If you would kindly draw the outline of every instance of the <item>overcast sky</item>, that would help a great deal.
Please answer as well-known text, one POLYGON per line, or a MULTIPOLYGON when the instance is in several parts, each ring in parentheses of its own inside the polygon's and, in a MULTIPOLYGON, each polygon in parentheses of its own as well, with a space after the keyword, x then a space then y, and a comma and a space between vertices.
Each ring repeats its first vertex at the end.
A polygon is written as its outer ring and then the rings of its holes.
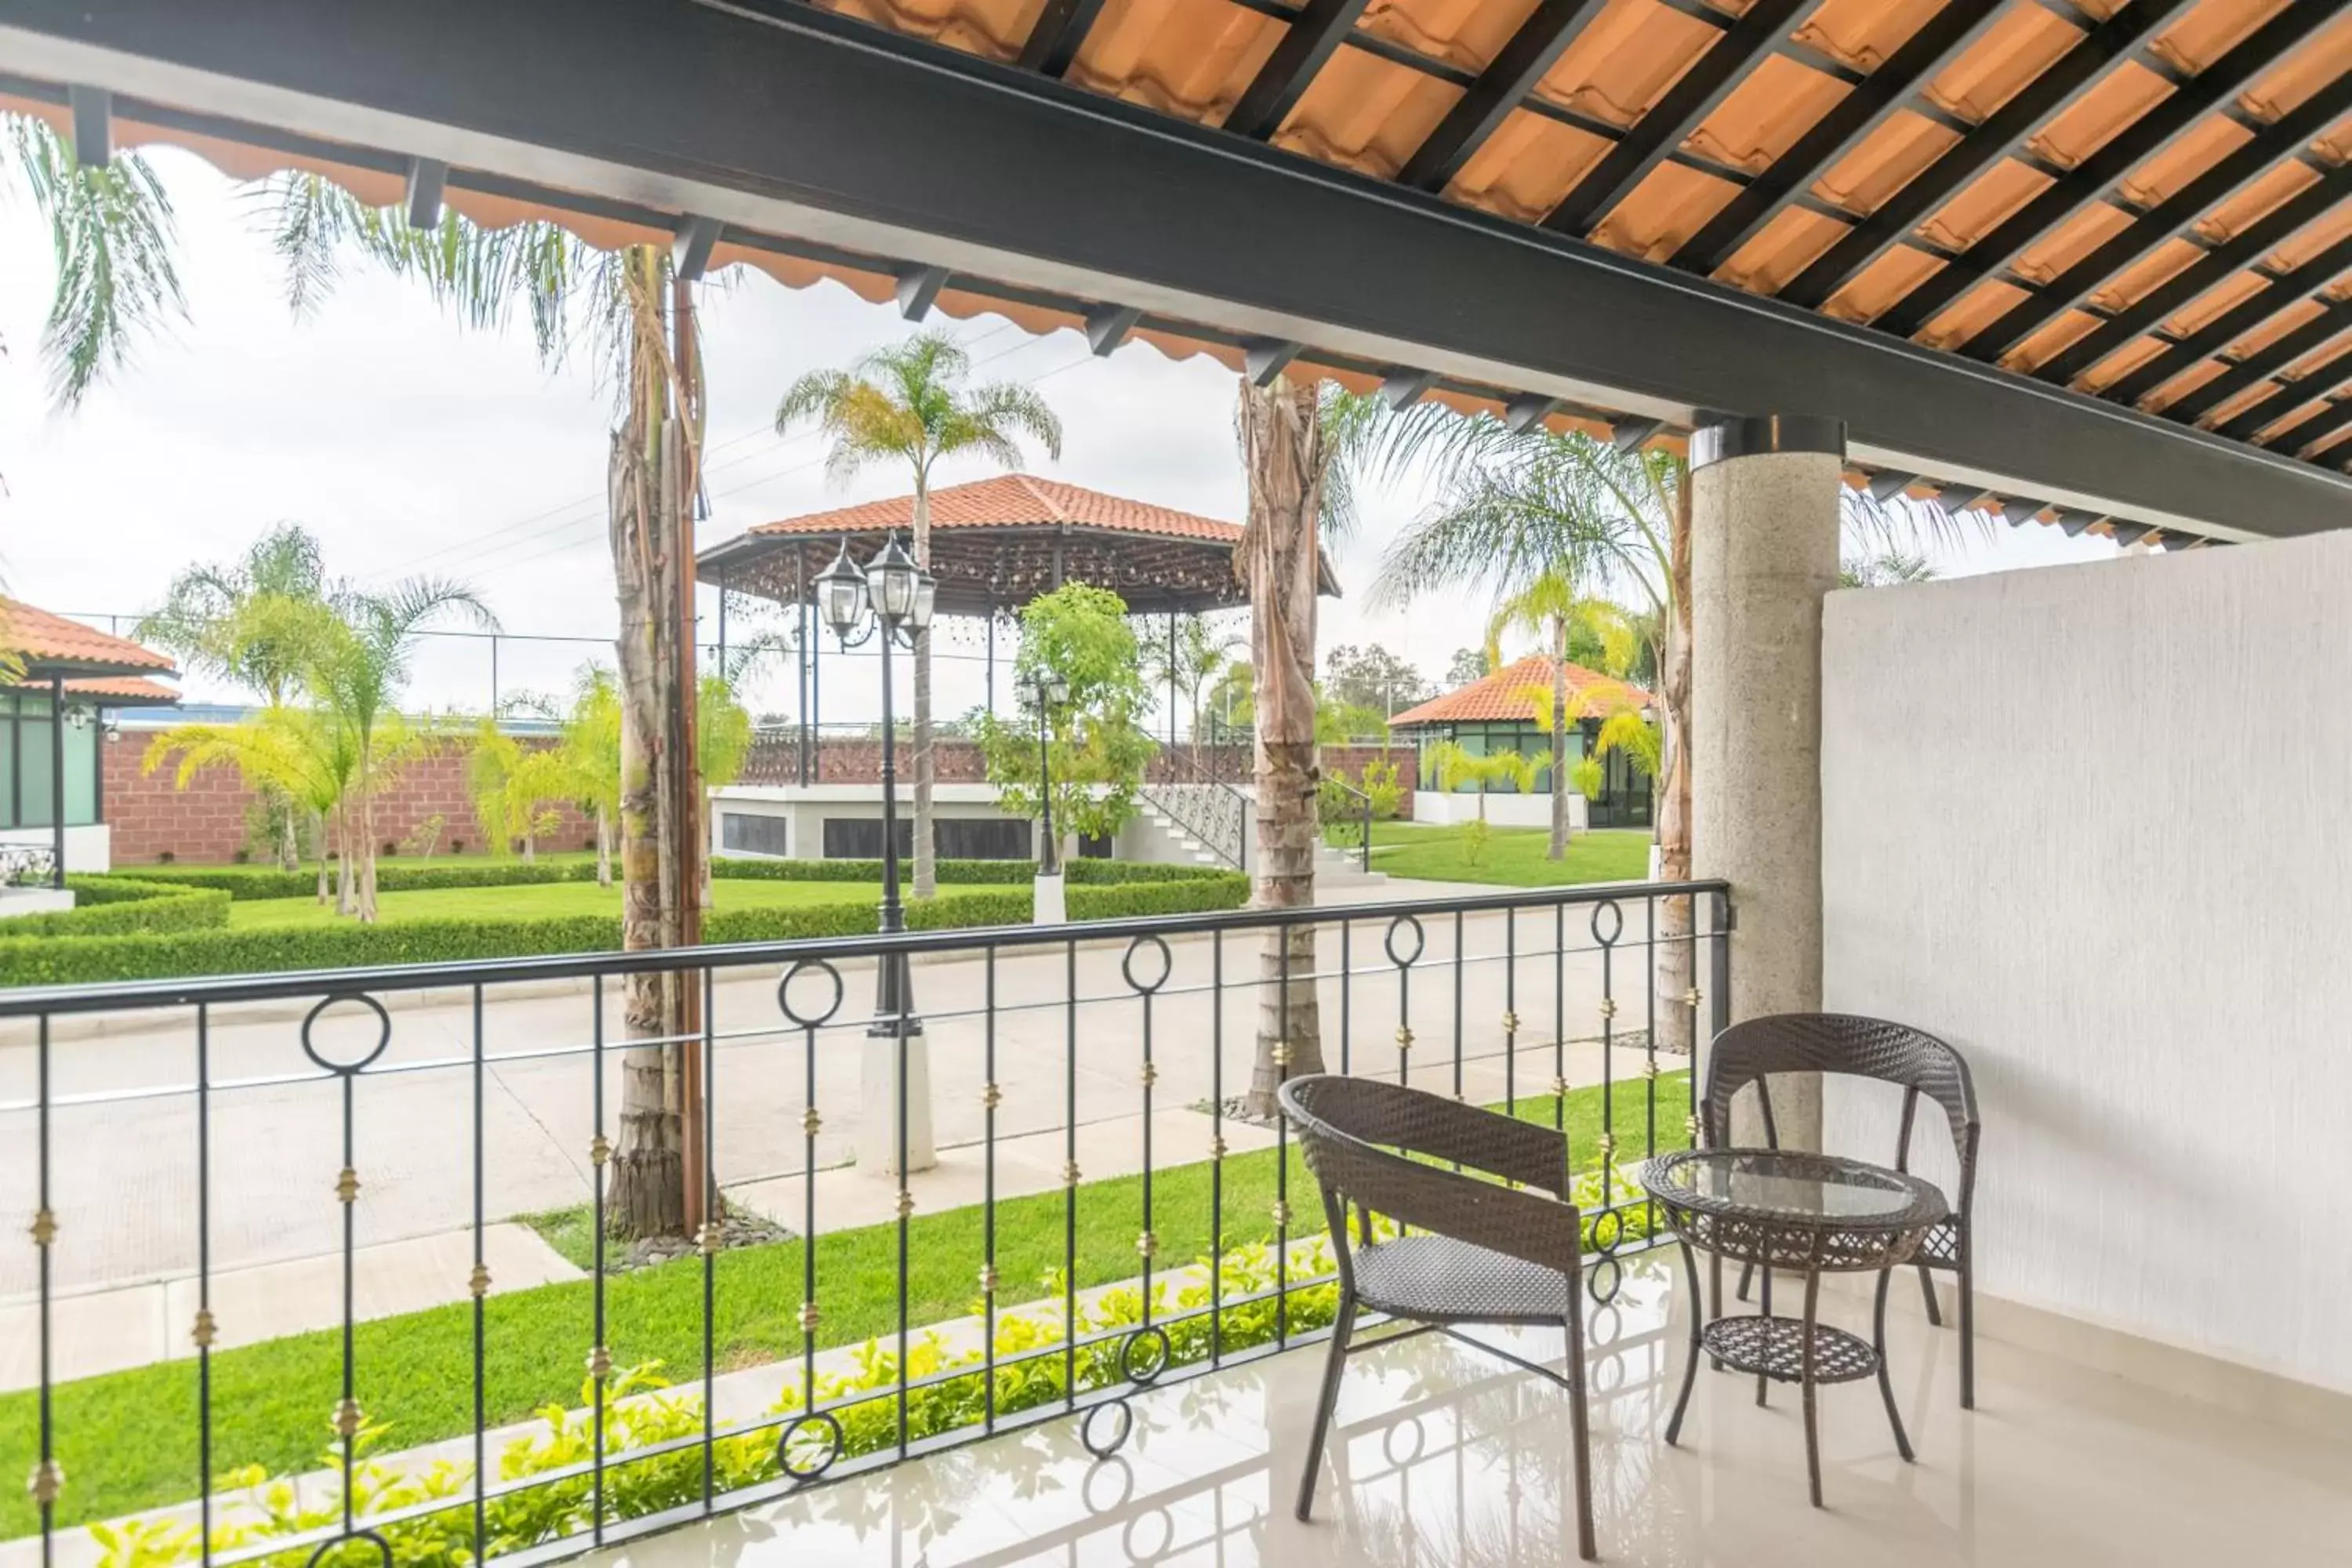
MULTIPOLYGON (((0 570, 16 596, 63 613, 132 615, 153 605, 182 565, 231 558, 273 521, 298 520, 323 540, 331 572, 375 583, 423 572, 464 578, 488 599, 507 632, 593 641, 501 640, 499 676, 503 690, 560 691, 614 627, 602 496, 611 398, 586 363, 548 373, 524 331, 466 331, 415 289, 354 263, 322 309, 294 319, 249 194, 188 153, 152 153, 176 204, 189 316, 68 416, 52 410, 37 344, 52 282, 46 230, 20 192, 0 210, 0 570)), ((1238 521, 1245 497, 1232 434, 1233 374, 1205 359, 1178 363, 1139 343, 1096 361, 1075 331, 1036 339, 994 316, 956 324, 984 377, 1035 384, 1064 421, 1065 455, 1034 471, 1139 500, 1238 521)), ((798 292, 740 268, 708 296, 703 319, 710 391, 708 546, 764 520, 904 492, 903 474, 877 467, 845 487, 829 482, 816 436, 775 437, 772 412, 783 387, 806 368, 838 365, 909 330, 891 308, 868 305, 831 283, 798 292)), ((1475 641, 1486 605, 1462 596, 1429 595, 1405 614, 1370 615, 1362 601, 1381 550, 1431 499, 1412 486, 1363 497, 1363 535, 1334 562, 1349 596, 1323 606, 1321 646, 1378 640, 1437 677, 1455 647, 1475 641)), ((1937 554, 1946 574, 2101 557, 2114 547, 2033 527, 1937 554)), ((418 660, 411 702, 479 709, 491 689, 488 644, 447 638, 418 660)), ((877 704, 871 677, 826 680, 825 719, 870 718, 877 704)), ((941 666, 940 711, 957 712, 981 699, 981 664, 947 660, 941 666)), ((754 693, 755 707, 790 707, 786 674, 754 693)), ((942 652, 979 652, 975 626, 950 631, 942 652)), ((971 462, 939 476, 950 484, 991 471, 971 462)), ((704 636, 713 635, 716 604, 706 591, 704 636)))

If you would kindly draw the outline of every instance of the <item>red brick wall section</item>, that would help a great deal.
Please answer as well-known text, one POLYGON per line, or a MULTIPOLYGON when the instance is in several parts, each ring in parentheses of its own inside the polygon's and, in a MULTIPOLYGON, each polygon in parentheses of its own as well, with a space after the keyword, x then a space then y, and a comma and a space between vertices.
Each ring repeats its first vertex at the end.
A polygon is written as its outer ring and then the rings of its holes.
MULTIPOLYGON (((228 864, 244 849, 255 862, 268 860, 268 846, 256 836, 255 797, 231 767, 211 767, 196 774, 184 791, 176 789, 171 766, 147 775, 141 768, 144 736, 130 731, 106 750, 103 812, 111 830, 111 858, 120 863, 154 863, 166 858, 186 864, 228 864)), ((482 853, 485 842, 465 784, 466 750, 460 746, 413 762, 374 805, 377 843, 404 848, 411 835, 436 812, 445 818, 437 853, 450 853, 455 840, 467 855, 482 853)), ((541 848, 574 850, 593 844, 593 823, 569 805, 557 808, 558 826, 539 843, 541 848)))

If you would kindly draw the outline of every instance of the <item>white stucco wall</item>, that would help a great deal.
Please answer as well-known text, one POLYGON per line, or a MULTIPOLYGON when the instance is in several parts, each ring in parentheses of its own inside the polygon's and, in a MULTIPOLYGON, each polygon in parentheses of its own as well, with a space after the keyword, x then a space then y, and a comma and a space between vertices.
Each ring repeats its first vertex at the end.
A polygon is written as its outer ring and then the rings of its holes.
MULTIPOLYGON (((67 826, 66 858, 68 872, 75 874, 101 874, 110 870, 110 827, 105 823, 67 826)), ((49 848, 53 843, 52 829, 46 826, 16 829, 0 829, 0 843, 49 848)))
MULTIPOLYGON (((1978 1212, 1981 1290, 2338 1390, 2352 1391, 2352 532, 2296 541, 1833 595, 1826 613, 1823 747, 1824 1005, 1911 1021, 1953 1040, 1973 1065, 1984 1115, 1978 1212)), ((1860 1152, 1892 1142, 1885 1099, 1833 1092, 1826 1146, 1860 1152)))
MULTIPOLYGON (((1486 795, 1486 817, 1491 826, 1549 827, 1552 798, 1549 793, 1497 793, 1486 795)), ((1413 795, 1413 822, 1439 826, 1468 823, 1480 817, 1479 797, 1475 793, 1420 790, 1413 795)), ((1571 794, 1569 798, 1570 829, 1580 832, 1588 829, 1589 804, 1581 795, 1571 794)))

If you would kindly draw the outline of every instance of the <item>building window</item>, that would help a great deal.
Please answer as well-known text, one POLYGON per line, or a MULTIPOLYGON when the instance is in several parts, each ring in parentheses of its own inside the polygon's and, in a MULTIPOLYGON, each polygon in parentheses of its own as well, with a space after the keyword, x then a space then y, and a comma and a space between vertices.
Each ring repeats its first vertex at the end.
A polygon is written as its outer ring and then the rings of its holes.
POLYGON ((1027 821, 1003 818, 959 818, 937 820, 934 825, 937 853, 942 858, 969 859, 1022 860, 1033 858, 1031 824, 1027 821))
POLYGON ((785 858, 789 854, 789 818, 779 816, 727 812, 721 815, 721 839, 723 850, 785 858))
MULTIPOLYGON (((883 821, 878 818, 825 818, 823 825, 823 854, 824 858, 879 860, 883 856, 883 821)), ((901 859, 912 858, 912 823, 903 820, 898 823, 897 851, 901 859)))
MULTIPOLYGON (((55 822, 56 798, 49 699, 46 695, 0 692, 0 827, 48 827, 55 822)), ((103 727, 94 708, 86 725, 67 724, 64 735, 66 824, 70 826, 93 825, 100 820, 99 747, 104 743, 103 727)))

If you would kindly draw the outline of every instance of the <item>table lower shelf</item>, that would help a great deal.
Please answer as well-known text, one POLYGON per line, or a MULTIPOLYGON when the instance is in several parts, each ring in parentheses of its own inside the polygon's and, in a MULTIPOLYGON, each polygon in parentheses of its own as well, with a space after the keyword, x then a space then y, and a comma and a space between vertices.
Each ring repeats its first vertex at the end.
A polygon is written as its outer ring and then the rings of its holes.
MULTIPOLYGON (((1803 1378, 1804 1324, 1801 1319, 1750 1314, 1717 1320, 1706 1325, 1702 1334, 1703 1353, 1732 1369, 1781 1382, 1797 1383, 1803 1378)), ((1843 1330, 1818 1323, 1813 1326, 1813 1381, 1817 1384, 1843 1383, 1873 1376, 1878 1369, 1879 1356, 1869 1342, 1843 1330)))

